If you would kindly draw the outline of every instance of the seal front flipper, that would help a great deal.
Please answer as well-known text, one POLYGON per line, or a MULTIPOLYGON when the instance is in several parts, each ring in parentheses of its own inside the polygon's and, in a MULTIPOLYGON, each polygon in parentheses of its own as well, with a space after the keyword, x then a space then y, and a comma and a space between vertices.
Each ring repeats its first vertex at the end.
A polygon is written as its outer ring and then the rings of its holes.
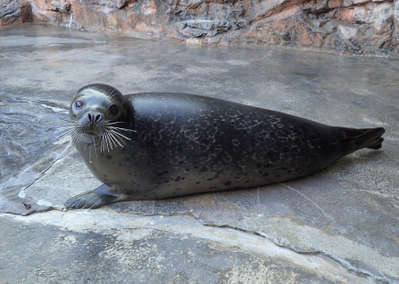
POLYGON ((107 204, 123 200, 125 195, 116 193, 114 187, 104 184, 94 190, 77 195, 73 197, 66 201, 64 205, 65 205, 66 209, 76 209, 93 208, 97 208, 107 204))

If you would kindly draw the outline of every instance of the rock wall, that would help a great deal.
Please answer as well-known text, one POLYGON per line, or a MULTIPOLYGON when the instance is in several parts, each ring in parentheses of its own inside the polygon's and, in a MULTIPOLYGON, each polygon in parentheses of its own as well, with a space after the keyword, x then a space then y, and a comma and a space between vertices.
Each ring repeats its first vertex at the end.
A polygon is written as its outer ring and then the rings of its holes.
MULTIPOLYGON (((357 54, 399 51, 399 0, 268 0, 264 1, 258 0, 121 0, 30 0, 25 2, 30 4, 34 22, 54 24, 91 31, 103 31, 147 38, 171 38, 201 44, 212 44, 238 46, 265 46, 274 45, 322 48, 357 54)), ((4 1, 6 6, 21 1, 4 1)))
POLYGON ((13 24, 17 24, 25 22, 31 22, 32 20, 31 6, 28 2, 19 0, 0 0, 0 26, 4 26, 13 24))

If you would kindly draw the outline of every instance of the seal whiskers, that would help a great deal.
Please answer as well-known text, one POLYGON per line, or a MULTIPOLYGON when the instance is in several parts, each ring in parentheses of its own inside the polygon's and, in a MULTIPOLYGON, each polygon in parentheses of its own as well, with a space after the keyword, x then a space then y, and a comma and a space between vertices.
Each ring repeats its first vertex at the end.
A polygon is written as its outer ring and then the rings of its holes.
POLYGON ((100 142, 100 151, 103 152, 107 152, 105 151, 109 152, 109 145, 108 136, 105 134, 103 134, 100 139, 101 139, 100 142))
POLYGON ((122 148, 125 146, 127 142, 131 140, 131 138, 120 132, 136 132, 135 130, 114 126, 114 125, 118 124, 122 124, 122 122, 114 121, 105 121, 103 125, 103 133, 100 138, 100 148, 101 152, 105 152, 105 151, 109 152, 111 151, 118 146, 122 148))
POLYGON ((96 139, 95 137, 91 137, 92 141, 92 148, 94 149, 92 149, 94 153, 94 156, 96 160, 98 159, 97 152, 96 139))
POLYGON ((127 142, 132 139, 123 133, 135 132, 137 131, 130 129, 116 126, 114 125, 122 124, 122 122, 116 121, 102 121, 96 118, 91 118, 94 116, 89 116, 89 120, 88 124, 89 128, 93 129, 98 128, 100 134, 96 137, 92 135, 87 134, 84 127, 76 123, 71 126, 67 126, 66 129, 59 137, 62 137, 70 133, 74 144, 78 144, 83 142, 82 140, 84 136, 88 136, 89 139, 94 148, 94 151, 97 151, 97 146, 100 152, 109 152, 118 147, 123 148, 127 142))
POLYGON ((75 126, 76 125, 73 124, 69 125, 61 127, 61 133, 58 135, 56 137, 57 140, 63 138, 63 137, 68 135, 71 134, 75 127, 75 126))
POLYGON ((77 145, 81 143, 81 138, 80 129, 76 127, 72 130, 71 134, 72 140, 72 142, 76 145, 77 145))

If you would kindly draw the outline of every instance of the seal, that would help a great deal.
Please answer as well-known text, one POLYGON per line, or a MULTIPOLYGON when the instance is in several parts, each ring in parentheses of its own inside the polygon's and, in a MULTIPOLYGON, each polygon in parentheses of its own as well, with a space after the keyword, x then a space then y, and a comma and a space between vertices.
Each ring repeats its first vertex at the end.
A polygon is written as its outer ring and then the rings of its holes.
POLYGON ((73 124, 72 139, 74 144, 92 173, 104 184, 92 191, 72 197, 65 204, 66 208, 94 208, 117 201, 145 199, 160 199, 204 192, 249 188, 286 181, 314 174, 329 166, 342 157, 362 148, 380 149, 382 145, 384 128, 360 129, 328 126, 313 121, 274 111, 203 96, 175 93, 141 93, 125 96, 112 86, 101 84, 91 84, 80 89, 71 104, 70 113, 73 124))

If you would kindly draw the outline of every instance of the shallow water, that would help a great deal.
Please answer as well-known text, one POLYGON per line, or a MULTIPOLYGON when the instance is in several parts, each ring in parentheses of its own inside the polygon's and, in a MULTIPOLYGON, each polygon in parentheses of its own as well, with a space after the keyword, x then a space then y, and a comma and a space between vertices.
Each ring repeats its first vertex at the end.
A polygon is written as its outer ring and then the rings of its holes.
POLYGON ((55 107, 46 105, 42 102, 27 101, 24 99, 9 97, 5 94, 0 92, 0 126, 2 130, 0 138, 3 146, 0 150, 0 159, 3 165, 0 180, 0 190, 4 188, 10 180, 10 177, 15 175, 21 169, 23 169, 32 164, 43 156, 47 156, 54 148, 54 143, 57 141, 55 137, 60 132, 59 127, 65 123, 67 117, 65 109, 55 107))
POLYGON ((12 96, 8 93, 0 91, 0 142, 3 147, 0 148, 0 191, 7 197, 6 199, 0 195, 0 209, 6 211, 10 211, 10 206, 9 199, 15 200, 17 194, 22 197, 20 193, 43 175, 50 166, 57 160, 63 156, 69 142, 63 134, 69 121, 68 112, 65 106, 59 106, 51 102, 40 100, 28 100, 24 98, 12 96))

